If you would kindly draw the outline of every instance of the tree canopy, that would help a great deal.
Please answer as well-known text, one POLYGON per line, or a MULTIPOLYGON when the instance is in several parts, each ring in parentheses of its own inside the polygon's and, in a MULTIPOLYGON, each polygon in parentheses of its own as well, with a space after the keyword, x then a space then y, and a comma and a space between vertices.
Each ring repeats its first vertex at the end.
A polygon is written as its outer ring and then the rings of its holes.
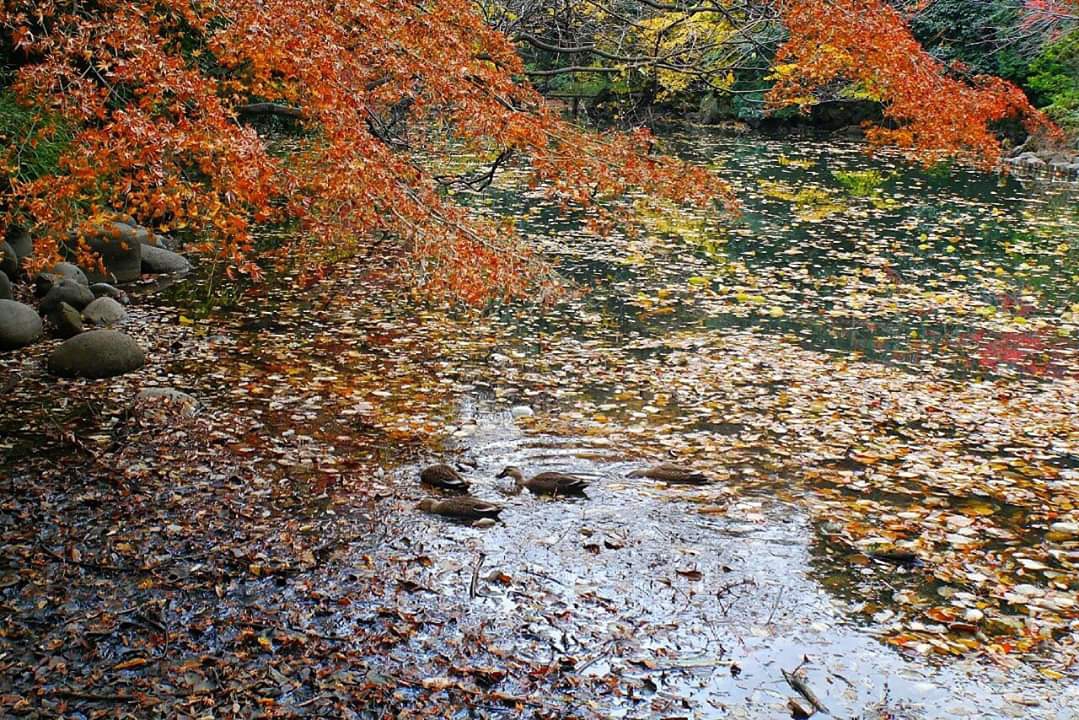
MULTIPOLYGON (((665 204, 720 207, 733 201, 725 184, 701 168, 655 154, 646 130, 591 132, 563 120, 526 79, 530 76, 513 40, 560 54, 581 37, 548 37, 562 21, 548 3, 477 4, 468 0, 298 2, 294 0, 103 0, 82 4, 5 0, 0 11, 6 68, 1 106, 18 119, 4 122, 6 174, 0 196, 3 223, 33 226, 38 262, 44 263, 111 214, 124 213, 161 232, 186 234, 229 263, 232 271, 257 276, 262 256, 305 252, 315 259, 376 235, 391 238, 411 252, 410 274, 426 289, 471 303, 528 292, 542 294, 555 285, 553 277, 508 224, 484 219, 456 201, 453 184, 484 185, 500 167, 516 162, 550 193, 602 224, 612 220, 613 201, 633 190, 665 204), (284 116, 301 128, 288 153, 277 153, 246 119, 266 112, 284 116), (269 222, 301 224, 301 241, 270 253, 254 251, 252 227, 269 222), (434 168, 463 156, 484 161, 456 179, 442 178, 434 168)), ((843 81, 883 104, 888 122, 872 136, 933 157, 956 156, 991 162, 1000 149, 991 124, 1014 117, 1032 128, 1044 122, 1017 88, 997 78, 964 75, 920 49, 900 13, 878 0, 784 0, 762 3, 633 0, 625 2, 566 3, 598 29, 622 24, 623 36, 597 35, 576 51, 618 64, 617 73, 646 72, 671 92, 704 78, 718 87, 729 86, 732 71, 747 62, 761 62, 761 32, 784 38, 770 71, 775 79, 770 106, 804 105, 843 81)))

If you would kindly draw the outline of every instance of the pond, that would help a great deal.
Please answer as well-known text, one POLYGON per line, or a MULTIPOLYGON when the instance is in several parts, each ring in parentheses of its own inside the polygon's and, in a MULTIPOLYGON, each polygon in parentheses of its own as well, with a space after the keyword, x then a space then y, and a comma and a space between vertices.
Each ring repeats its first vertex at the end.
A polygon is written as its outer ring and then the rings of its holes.
POLYGON ((378 715, 775 718, 810 704, 783 676, 794 671, 837 718, 1070 718, 1079 702, 1079 207, 1070 188, 1037 187, 956 168, 922 170, 841 142, 790 142, 699 133, 666 136, 665 147, 713 167, 738 191, 743 214, 720 218, 634 199, 643 227, 599 238, 508 169, 488 192, 467 197, 480 212, 513 216, 581 290, 554 307, 501 307, 482 313, 416 303, 396 282, 393 255, 373 246, 369 257, 308 285, 291 275, 252 289, 236 311, 204 308, 207 278, 185 282, 130 308, 153 362, 139 372, 101 383, 56 382, 41 369, 47 342, 21 355, 2 430, 14 462, 2 523, 9 556, 26 559, 0 576, 6 612, 3 691, 40 699, 184 709, 228 707, 239 717, 378 715), (452 524, 419 512, 418 469, 435 458, 461 464, 479 497, 506 505, 492 528, 452 524), (495 478, 505 465, 579 473, 591 483, 584 498, 542 500, 495 478), (202 401, 197 418, 142 416, 124 401, 147 384, 178 386, 202 401), (710 475, 712 485, 675 487, 627 476, 644 464, 673 457, 710 475))
MULTIPOLYGON (((846 717, 1066 717, 1079 697, 1075 676, 1079 477, 1079 208, 1072 188, 1023 187, 1018 181, 956 168, 918 169, 890 156, 868 158, 858 144, 787 142, 700 134, 667 138, 668 148, 714 167, 737 189, 744 213, 733 221, 643 206, 645 230, 637 236, 596 237, 509 173, 476 204, 517 218, 587 293, 546 313, 507 310, 486 328, 495 353, 454 357, 451 377, 470 386, 451 428, 452 450, 475 463, 476 493, 498 501, 507 489, 492 479, 505 464, 582 473, 593 481, 588 500, 550 502, 514 495, 500 527, 480 530, 427 522, 409 525, 410 546, 440 560, 411 580, 442 595, 416 604, 461 618, 501 653, 548 662, 564 655, 583 675, 605 681, 577 686, 573 698, 611 716, 778 717, 792 693, 780 671, 805 664, 810 684, 833 713, 846 717), (625 478, 644 461, 677 457, 711 473, 720 482, 705 488, 675 488, 625 478), (483 570, 480 598, 468 599, 470 567, 482 556, 483 570)), ((399 475, 408 489, 416 470, 407 466, 399 475)))

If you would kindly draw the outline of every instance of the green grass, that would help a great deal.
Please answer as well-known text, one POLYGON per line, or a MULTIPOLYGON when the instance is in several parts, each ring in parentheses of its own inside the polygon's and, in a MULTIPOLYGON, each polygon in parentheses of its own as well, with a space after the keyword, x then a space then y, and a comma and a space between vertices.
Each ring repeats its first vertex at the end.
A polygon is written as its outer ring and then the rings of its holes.
POLYGON ((0 145, 5 148, 2 157, 7 175, 23 181, 32 180, 59 173, 59 160, 69 145, 73 136, 70 128, 58 115, 33 106, 26 106, 19 103, 11 90, 0 91, 0 145))

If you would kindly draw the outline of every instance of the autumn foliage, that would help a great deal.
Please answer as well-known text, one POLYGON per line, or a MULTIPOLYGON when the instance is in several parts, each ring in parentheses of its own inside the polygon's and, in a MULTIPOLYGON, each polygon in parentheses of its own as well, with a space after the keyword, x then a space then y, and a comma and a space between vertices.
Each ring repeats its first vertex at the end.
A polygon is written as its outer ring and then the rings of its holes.
POLYGON ((781 3, 783 20, 790 37, 780 48, 775 59, 775 84, 769 99, 774 106, 813 104, 818 93, 830 87, 855 88, 855 96, 881 102, 886 122, 868 129, 871 142, 898 146, 929 162, 953 156, 987 166, 999 159, 1001 146, 993 125, 1008 119, 1024 123, 1028 132, 1053 132, 1049 123, 1030 103, 1018 87, 997 77, 967 74, 962 66, 947 66, 926 52, 913 37, 900 11, 880 0, 786 0, 781 3))
MULTIPOLYGON (((160 232, 185 235, 241 273, 257 276, 265 260, 301 257, 308 268, 373 238, 385 238, 413 258, 407 274, 427 290, 477 304, 494 295, 541 293, 553 285, 552 275, 508 224, 480 217, 457 201, 438 167, 478 158, 470 176, 482 185, 489 165, 516 164, 568 207, 584 208, 593 221, 610 221, 613 202, 633 189, 666 204, 700 206, 731 201, 726 185, 702 169, 653 154, 647 131, 589 133, 563 120, 524 79, 526 70, 511 40, 487 25, 471 0, 430 1, 170 0, 71 2, 4 0, 0 12, 4 55, 13 70, 3 90, 35 116, 30 131, 4 152, 7 180, 0 188, 0 223, 32 226, 38 263, 45 264, 75 244, 101 219, 121 212, 160 232), (248 121, 254 107, 285 115, 301 129, 287 152, 274 152, 248 121), (263 223, 298 224, 297 240, 282 248, 256 252, 252 229, 263 223), (64 136, 53 172, 21 173, 18 163, 28 150, 64 136)), ((988 123, 1014 114, 1038 122, 1019 90, 992 78, 959 79, 920 50, 895 12, 876 0, 792 0, 781 7, 791 37, 780 53, 774 104, 802 102, 817 88, 841 79, 858 82, 882 101, 893 124, 874 131, 875 139, 935 153, 966 153, 992 159, 998 149, 988 123)))
POLYGON ((39 258, 53 256, 72 230, 84 232, 104 215, 126 213, 161 232, 182 232, 200 240, 240 271, 257 275, 251 228, 261 222, 301 222, 303 241, 280 252, 303 252, 314 258, 347 250, 353 242, 386 236, 410 250, 416 262, 410 269, 422 286, 472 302, 544 281, 542 267, 508 227, 474 217, 450 198, 429 168, 439 160, 467 154, 526 161, 533 177, 569 203, 593 207, 634 187, 676 203, 705 204, 727 197, 724 185, 701 170, 650 155, 647 133, 588 134, 560 120, 533 89, 517 81, 524 69, 512 43, 486 26, 468 0, 301 2, 294 0, 171 0, 80 3, 6 1, 1 21, 20 64, 12 87, 19 100, 50 112, 75 130, 59 161, 59 172, 36 178, 11 177, 3 199, 8 220, 34 224, 39 258), (279 158, 242 118, 243 108, 253 102, 295 110, 304 131, 296 148, 279 158))

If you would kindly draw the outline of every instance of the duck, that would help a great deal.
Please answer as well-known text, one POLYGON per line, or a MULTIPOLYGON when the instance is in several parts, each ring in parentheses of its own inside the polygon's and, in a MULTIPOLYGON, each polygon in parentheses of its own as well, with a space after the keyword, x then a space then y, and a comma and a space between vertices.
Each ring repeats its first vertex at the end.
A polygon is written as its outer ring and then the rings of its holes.
POLYGON ((671 484, 687 484, 700 485, 712 482, 710 478, 703 473, 672 462, 662 462, 651 466, 635 470, 629 473, 627 477, 636 478, 647 478, 671 484))
POLYGON ((456 469, 446 464, 434 464, 420 470, 420 478, 422 483, 449 490, 466 493, 469 489, 470 483, 462 477, 456 469))
POLYGON ((504 509, 500 505, 468 495, 464 495, 443 499, 425 498, 418 503, 417 508, 425 512, 451 518, 466 520, 477 520, 485 518, 497 519, 499 514, 504 509))
POLYGON ((499 479, 509 477, 513 478, 516 489, 526 488, 534 494, 547 495, 581 495, 588 485, 587 481, 574 475, 557 472, 542 472, 527 480, 520 469, 514 466, 507 466, 497 475, 499 479))

